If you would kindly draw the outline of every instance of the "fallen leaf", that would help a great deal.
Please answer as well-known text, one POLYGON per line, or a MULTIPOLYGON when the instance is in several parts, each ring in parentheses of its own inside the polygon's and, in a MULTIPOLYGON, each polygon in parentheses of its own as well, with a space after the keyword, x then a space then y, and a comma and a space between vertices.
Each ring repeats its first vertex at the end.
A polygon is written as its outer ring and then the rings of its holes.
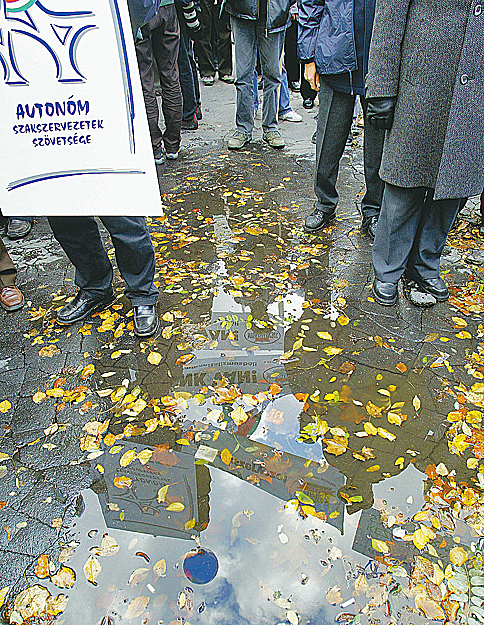
POLYGON ((335 605, 342 603, 343 599, 341 593, 341 588, 335 585, 326 593, 326 599, 330 604, 335 605))
POLYGON ((158 352, 154 351, 150 352, 147 358, 148 362, 153 365, 155 366, 160 364, 162 360, 162 355, 158 352))
POLYGON ((232 460, 232 456, 231 452, 227 449, 223 449, 220 455, 221 455, 221 458, 222 462, 228 466, 229 466, 232 460))
POLYGON ((171 504, 165 509, 168 511, 182 512, 185 508, 184 504, 180 502, 175 502, 171 504))
POLYGON ((371 538, 372 548, 381 553, 386 554, 390 552, 390 550, 386 542, 377 539, 371 538))
POLYGON ((59 588, 63 589, 68 588, 72 588, 75 582, 76 578, 76 574, 74 570, 61 564, 60 570, 56 574, 51 577, 51 582, 59 588))
POLYGON ((165 576, 166 572, 166 561, 163 559, 161 559, 155 563, 153 567, 153 571, 156 578, 165 576))
POLYGON ((91 555, 86 562, 83 568, 83 570, 87 580, 94 585, 98 585, 97 584, 96 580, 100 573, 102 569, 101 565, 97 559, 91 555))
POLYGON ((116 487, 121 489, 130 488, 132 484, 132 480, 128 477, 124 476, 120 476, 114 478, 113 482, 116 487))
POLYGON ((124 618, 129 619, 133 619, 138 617, 142 615, 146 608, 150 600, 150 597, 144 596, 139 596, 134 599, 129 604, 124 618))

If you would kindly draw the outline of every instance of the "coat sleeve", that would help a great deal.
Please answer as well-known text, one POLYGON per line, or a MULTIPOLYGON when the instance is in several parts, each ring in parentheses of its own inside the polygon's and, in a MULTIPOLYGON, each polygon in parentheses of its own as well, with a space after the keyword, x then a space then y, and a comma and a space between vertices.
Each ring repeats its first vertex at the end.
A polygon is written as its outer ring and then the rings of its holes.
POLYGON ((366 77, 366 97, 397 97, 398 89, 403 38, 405 33, 408 11, 411 0, 377 0, 369 55, 368 73, 366 77))
POLYGON ((300 61, 304 63, 308 63, 314 60, 316 44, 321 20, 324 8, 325 0, 300 0, 299 8, 298 33, 298 56, 300 61))

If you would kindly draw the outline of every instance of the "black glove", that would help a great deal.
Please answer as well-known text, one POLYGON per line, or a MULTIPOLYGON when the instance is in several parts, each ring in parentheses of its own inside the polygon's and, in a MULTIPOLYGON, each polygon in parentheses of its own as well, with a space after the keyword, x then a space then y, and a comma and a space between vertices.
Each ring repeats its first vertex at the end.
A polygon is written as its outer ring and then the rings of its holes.
POLYGON ((393 121, 396 98, 394 97, 377 97, 367 99, 366 121, 374 128, 380 130, 387 130, 391 128, 393 121))
POLYGON ((196 7, 193 1, 190 1, 188 5, 184 5, 182 9, 187 27, 187 31, 190 37, 195 40, 199 38, 201 27, 196 7))

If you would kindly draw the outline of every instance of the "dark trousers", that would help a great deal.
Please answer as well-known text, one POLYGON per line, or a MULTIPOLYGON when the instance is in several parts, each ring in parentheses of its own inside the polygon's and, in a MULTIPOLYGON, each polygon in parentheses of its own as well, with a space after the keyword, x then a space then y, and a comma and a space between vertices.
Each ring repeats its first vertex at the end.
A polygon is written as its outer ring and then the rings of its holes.
POLYGON ((178 59, 179 78, 183 99, 183 120, 188 121, 193 120, 197 107, 201 105, 199 79, 193 51, 193 43, 187 32, 187 28, 183 16, 179 14, 182 10, 178 11, 181 35, 178 59))
MULTIPOLYGON (((336 188, 340 160, 343 154, 353 118, 353 114, 356 96, 335 90, 321 80, 321 86, 319 94, 319 110, 317 126, 315 191, 317 198, 317 207, 328 213, 335 212, 339 198, 336 188)), ((364 168, 366 191, 362 201, 361 210, 364 218, 378 216, 381 206, 384 186, 379 176, 379 172, 384 142, 385 132, 365 125, 363 150, 364 154, 364 168)), ((364 114, 366 110, 366 101, 364 97, 360 96, 364 114)))
MULTIPOLYGON (((134 306, 156 304, 158 297, 158 290, 153 283, 155 269, 154 252, 145 219, 144 217, 124 217, 103 217, 99 218, 109 233, 114 246, 117 265, 127 287, 125 293, 134 306)), ((111 286, 113 275, 113 270, 101 238, 97 223, 93 217, 80 216, 82 217, 48 217, 49 222, 55 237, 76 269, 75 283, 80 289, 96 296, 107 292, 111 286)))
POLYGON ((304 78, 304 66, 299 61, 297 53, 298 29, 298 20, 292 20, 289 27, 286 30, 286 35, 284 49, 285 50, 284 61, 287 73, 287 77, 288 83, 299 81, 301 86, 301 96, 304 100, 309 99, 314 100, 317 94, 310 86, 308 82, 304 78))
POLYGON ((158 152, 163 142, 167 152, 174 153, 178 151, 181 140, 181 128, 183 103, 177 63, 180 40, 180 28, 174 4, 160 7, 158 14, 147 24, 141 28, 143 38, 136 41, 136 51, 152 144, 154 153, 158 152), (163 136, 159 127, 159 111, 155 93, 155 82, 154 61, 156 63, 160 78, 162 97, 162 109, 166 129, 163 136))
POLYGON ((16 269, 9 255, 6 247, 1 237, 0 238, 0 290, 7 286, 12 286, 15 284, 17 273, 16 269))
POLYGON ((426 279, 439 277, 440 259, 447 237, 459 209, 459 199, 433 200, 434 190, 422 187, 414 188, 403 188, 386 183, 372 254, 375 277, 384 282, 397 283, 405 271, 426 279))
POLYGON ((217 63, 219 75, 228 75, 232 74, 232 50, 230 24, 230 19, 228 14, 224 11, 220 14, 220 4, 215 5, 213 0, 200 0, 200 9, 199 18, 201 26, 201 33, 196 45, 196 49, 201 77, 215 76, 216 70, 215 60, 217 59, 217 63))

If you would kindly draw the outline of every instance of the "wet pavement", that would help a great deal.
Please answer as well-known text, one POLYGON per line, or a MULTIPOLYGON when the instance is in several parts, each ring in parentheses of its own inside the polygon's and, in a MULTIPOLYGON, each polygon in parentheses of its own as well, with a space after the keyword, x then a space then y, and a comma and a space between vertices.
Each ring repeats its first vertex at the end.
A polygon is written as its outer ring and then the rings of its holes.
POLYGON ((484 407, 484 288, 475 202, 470 201, 449 239, 441 268, 452 292, 450 301, 430 309, 414 308, 402 295, 396 308, 384 309, 371 300, 371 241, 360 233, 357 205, 362 195, 361 130, 344 154, 339 181, 341 200, 335 225, 315 237, 303 233, 302 223, 313 202, 312 185, 314 112, 306 112, 303 124, 283 125, 289 148, 276 153, 257 140, 241 153, 228 153, 220 136, 228 133, 233 112, 233 88, 219 85, 203 89, 205 116, 199 132, 185 135, 185 157, 158 169, 166 217, 148 220, 156 254, 161 334, 142 343, 133 336, 130 307, 117 277, 117 301, 109 310, 68 329, 54 325, 55 312, 73 293, 73 273, 41 217, 26 240, 8 244, 29 304, 21 313, 2 316, 0 371, 0 600, 4 623, 87 625, 150 624, 254 624, 407 623, 417 625, 435 621, 476 625, 484 621, 484 571, 482 567, 484 434, 481 427, 484 407))

